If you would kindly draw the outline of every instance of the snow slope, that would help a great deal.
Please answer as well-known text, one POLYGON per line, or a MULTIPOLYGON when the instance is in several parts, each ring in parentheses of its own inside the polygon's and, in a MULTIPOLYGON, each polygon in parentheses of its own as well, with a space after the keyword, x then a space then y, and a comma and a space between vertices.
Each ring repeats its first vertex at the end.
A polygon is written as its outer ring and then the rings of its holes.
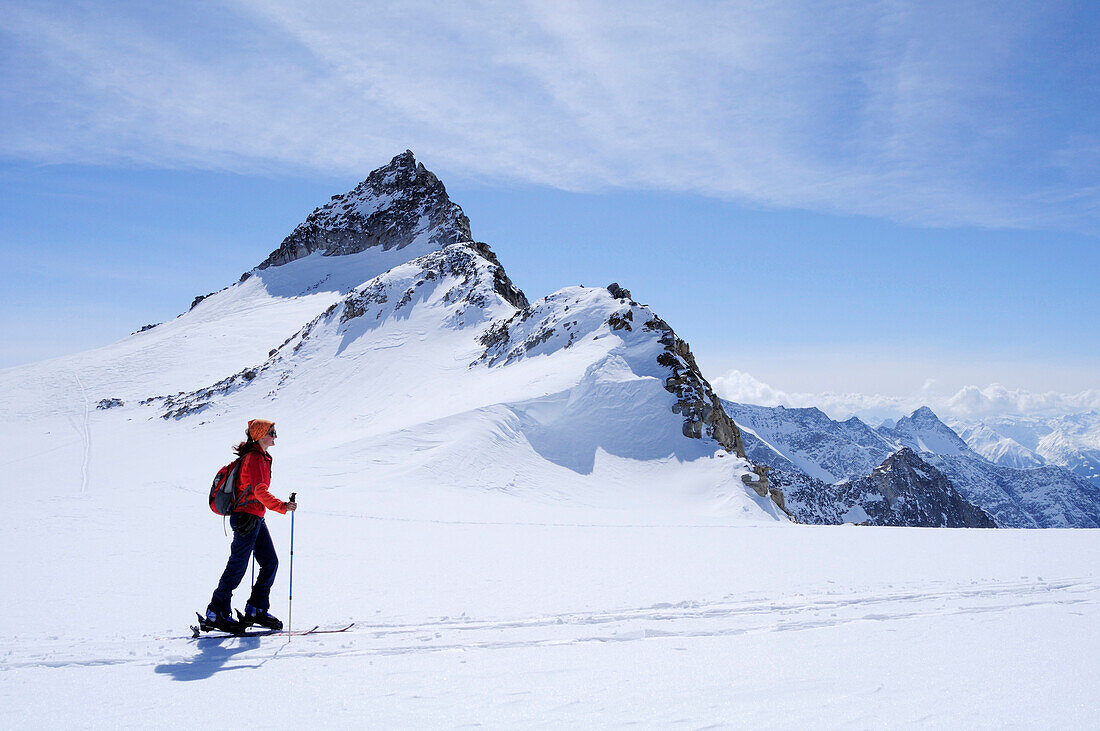
POLYGON ((205 298, 180 317, 131 336, 109 346, 28 366, 0 370, 0 390, 10 393, 22 390, 21 397, 0 402, 0 416, 8 418, 34 417, 69 402, 71 395, 83 391, 89 399, 119 398, 126 402, 199 388, 243 368, 263 362, 268 353, 355 286, 416 256, 416 249, 388 252, 372 250, 335 258, 316 254, 278 268, 267 269, 205 298))
MULTIPOLYGON (((885 457, 897 448, 892 443, 855 417, 845 422, 835 422, 818 408, 789 409, 782 406, 772 408, 724 401, 723 405, 734 420, 745 427, 779 456, 805 474, 829 483, 835 482, 845 477, 867 474, 882 462, 885 457)), ((765 449, 756 456, 759 462, 780 466, 765 449)))
POLYGON ((1038 455, 1012 439, 1004 436, 984 425, 978 425, 958 430, 959 436, 966 442, 969 447, 993 463, 1012 467, 1025 469, 1037 467, 1044 464, 1044 460, 1038 455))
MULTIPOLYGON (((0 704, 11 727, 312 727, 601 726, 897 727, 1091 727, 1096 706, 1100 549, 1093 531, 945 530, 768 525, 704 527, 500 520, 485 512, 480 521, 408 519, 368 499, 351 506, 311 487, 295 520, 294 626, 358 624, 344 635, 193 642, 183 638, 189 605, 205 600, 227 551, 219 526, 194 509, 199 491, 169 489, 156 510, 137 511, 101 494, 55 502, 48 512, 17 509, 0 540, 9 597, 33 597, 31 608, 3 602, 0 704), (223 691, 229 686, 264 696, 251 705, 223 691)), ((275 606, 286 619, 288 519, 269 519, 284 565, 275 589, 275 606)))

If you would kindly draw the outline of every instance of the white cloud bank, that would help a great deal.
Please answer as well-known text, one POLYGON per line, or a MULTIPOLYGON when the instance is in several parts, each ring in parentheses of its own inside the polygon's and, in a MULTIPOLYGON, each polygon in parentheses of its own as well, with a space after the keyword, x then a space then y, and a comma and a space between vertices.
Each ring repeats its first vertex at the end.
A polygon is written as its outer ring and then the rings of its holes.
POLYGON ((1100 409, 1100 390, 1090 389, 1073 394, 1052 392, 1036 393, 1018 389, 1010 389, 995 383, 983 388, 967 386, 952 394, 942 394, 931 379, 918 392, 905 396, 831 392, 813 393, 790 393, 776 389, 744 372, 734 370, 712 381, 712 385, 720 397, 734 402, 793 408, 818 407, 832 418, 842 420, 855 415, 873 424, 887 417, 893 419, 909 414, 921 406, 929 406, 942 418, 972 419, 1006 415, 1059 415, 1100 409))
POLYGON ((963 387, 948 400, 947 405, 951 413, 961 418, 1016 414, 1061 414, 1100 409, 1100 390, 1090 389, 1074 394, 1052 392, 1036 393, 1018 389, 1012 390, 995 383, 983 389, 972 386, 963 387))
POLYGON ((42 2, 17 0, 0 13, 0 156, 34 161, 197 167, 250 172, 299 171, 360 175, 407 146, 445 175, 539 184, 574 190, 621 188, 687 191, 763 205, 876 216, 926 225, 1051 226, 1094 232, 1100 230, 1095 158, 1079 151, 1099 149, 1088 93, 1079 93, 1079 79, 1092 76, 1098 64, 1069 6, 1020 2, 981 4, 924 2, 736 3, 521 1, 358 3, 339 1, 242 0, 191 7, 157 3, 42 2))

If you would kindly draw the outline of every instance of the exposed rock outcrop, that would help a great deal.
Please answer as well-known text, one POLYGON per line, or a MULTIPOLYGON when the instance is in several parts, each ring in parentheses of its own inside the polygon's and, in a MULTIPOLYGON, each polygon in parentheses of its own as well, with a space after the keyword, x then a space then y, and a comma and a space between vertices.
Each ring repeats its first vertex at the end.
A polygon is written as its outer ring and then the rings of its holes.
POLYGON ((753 474, 742 474, 742 480, 747 486, 752 488, 760 497, 770 497, 780 509, 790 515, 785 506, 785 496, 781 489, 771 485, 767 475, 771 469, 768 465, 752 464, 753 474))
POLYGON ((494 266, 494 278, 493 282, 494 290, 517 309, 521 309, 527 307, 529 303, 524 293, 517 287, 512 282, 501 265, 496 255, 487 244, 480 242, 473 242, 469 246, 494 266))
POLYGON ((611 283, 607 288, 610 294, 617 299, 624 299, 630 301, 632 298, 630 291, 623 288, 617 283, 611 283))
POLYGON ((691 352, 688 343, 679 338, 668 324, 660 318, 654 317, 643 325, 644 329, 655 331, 665 349, 657 358, 658 363, 671 370, 671 375, 665 379, 665 389, 677 397, 672 410, 684 416, 683 433, 690 438, 700 438, 705 434, 713 438, 727 450, 745 458, 745 451, 740 430, 726 413, 719 398, 702 374, 691 352))

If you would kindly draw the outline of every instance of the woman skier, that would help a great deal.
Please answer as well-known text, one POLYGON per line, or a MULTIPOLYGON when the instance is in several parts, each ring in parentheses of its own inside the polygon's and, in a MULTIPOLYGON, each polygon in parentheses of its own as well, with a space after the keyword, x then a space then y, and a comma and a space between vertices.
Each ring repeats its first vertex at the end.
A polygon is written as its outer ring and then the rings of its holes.
POLYGON ((236 634, 255 624, 274 630, 282 630, 283 623, 269 613, 269 595, 278 567, 278 559, 264 517, 267 508, 282 514, 296 510, 296 503, 280 501, 269 492, 272 458, 268 451, 277 438, 274 422, 255 418, 248 422, 245 440, 235 447, 236 454, 242 458, 238 480, 240 499, 230 518, 233 535, 230 557, 206 611, 206 628, 221 630, 236 634), (246 571, 249 559, 252 554, 261 568, 246 605, 246 612, 235 620, 231 614, 231 595, 240 583, 246 571))

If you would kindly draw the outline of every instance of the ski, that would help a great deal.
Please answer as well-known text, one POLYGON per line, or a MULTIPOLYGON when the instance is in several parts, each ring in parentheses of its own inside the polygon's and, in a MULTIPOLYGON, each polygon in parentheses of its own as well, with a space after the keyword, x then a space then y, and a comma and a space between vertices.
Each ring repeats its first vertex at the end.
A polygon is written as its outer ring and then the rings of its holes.
MULTIPOLYGON (((220 631, 209 632, 203 633, 197 625, 191 627, 193 634, 190 639, 224 639, 261 637, 282 635, 289 636, 295 636, 312 634, 316 634, 320 632, 318 625, 309 630, 303 630, 293 631, 264 629, 252 631, 246 630, 238 634, 233 634, 220 631)), ((330 632, 344 630, 327 630, 330 632)))
MULTIPOLYGON (((317 625, 312 629, 302 633, 303 634, 323 634, 340 633, 345 632, 355 626, 355 621, 346 626, 338 628, 333 628, 319 629, 317 625)), ((297 635, 299 632, 291 632, 292 635, 297 635)))
POLYGON ((157 638, 158 640, 209 639, 221 639, 244 638, 272 636, 301 636, 319 634, 342 633, 352 628, 356 624, 353 622, 343 627, 322 629, 317 625, 310 629, 289 631, 285 630, 262 630, 250 631, 246 630, 238 634, 215 630, 211 631, 204 631, 200 625, 191 625, 192 635, 188 636, 164 637, 157 638))
POLYGON ((354 622, 346 626, 338 628, 331 628, 321 629, 320 625, 316 625, 312 628, 308 630, 298 630, 294 631, 280 630, 270 630, 246 631, 242 634, 231 634, 227 633, 211 634, 202 634, 192 639, 221 639, 246 637, 280 636, 299 636, 338 633, 346 632, 356 624, 354 622))

